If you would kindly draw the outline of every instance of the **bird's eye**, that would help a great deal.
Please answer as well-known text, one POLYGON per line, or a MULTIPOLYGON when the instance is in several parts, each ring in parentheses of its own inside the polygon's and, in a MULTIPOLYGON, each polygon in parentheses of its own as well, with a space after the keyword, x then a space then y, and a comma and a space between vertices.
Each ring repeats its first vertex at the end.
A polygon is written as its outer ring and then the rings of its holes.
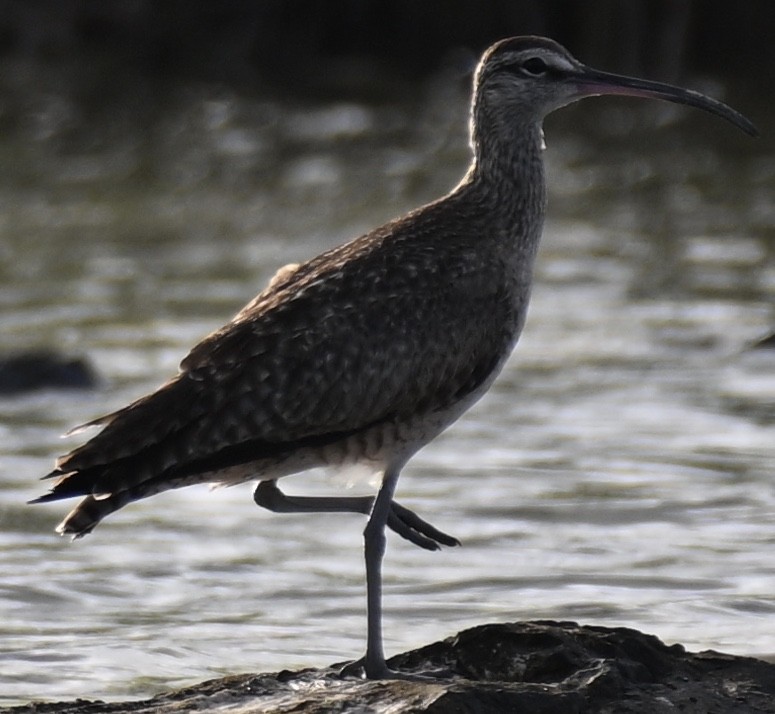
POLYGON ((548 66, 544 60, 538 57, 533 57, 524 61, 521 66, 522 70, 528 74, 534 76, 539 76, 544 74, 548 71, 548 66))

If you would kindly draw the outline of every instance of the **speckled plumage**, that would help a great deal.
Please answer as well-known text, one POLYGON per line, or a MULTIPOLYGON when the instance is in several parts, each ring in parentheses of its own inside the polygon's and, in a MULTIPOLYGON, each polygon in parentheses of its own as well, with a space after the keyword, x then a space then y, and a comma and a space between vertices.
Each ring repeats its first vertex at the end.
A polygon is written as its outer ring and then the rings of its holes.
POLYGON ((198 344, 181 363, 181 373, 154 393, 95 423, 105 428, 84 445, 60 460, 52 476, 60 477, 49 497, 84 495, 108 496, 84 504, 91 517, 82 520, 78 507, 63 524, 62 532, 80 534, 95 518, 129 502, 168 488, 208 481, 234 482, 277 476, 335 460, 337 445, 353 461, 360 455, 381 466, 386 459, 382 449, 416 450, 445 427, 460 403, 481 391, 514 343, 524 315, 530 272, 514 269, 523 252, 513 235, 513 203, 493 205, 479 184, 468 181, 449 196, 282 274, 229 323, 198 344), (468 236, 479 235, 473 246, 468 236))
MULTIPOLYGON (((104 429, 82 446, 60 459, 50 477, 59 478, 44 501, 81 495, 88 497, 59 525, 60 532, 83 536, 104 516, 130 502, 164 490, 202 482, 232 482, 271 479, 314 466, 364 460, 382 469, 391 458, 404 461, 451 423, 487 389, 507 358, 523 325, 545 204, 540 131, 527 143, 520 124, 504 125, 501 136, 473 137, 476 158, 465 178, 449 195, 302 264, 283 267, 265 289, 226 325, 195 346, 181 364, 181 373, 153 393, 114 413, 90 423, 104 429)), ((488 111, 481 96, 472 109, 472 119, 488 111)))
POLYGON ((58 529, 75 537, 90 532, 103 517, 132 501, 166 490, 201 482, 261 481, 253 497, 260 506, 284 512, 339 511, 370 513, 365 538, 369 629, 364 671, 368 677, 394 676, 385 665, 381 636, 381 569, 385 525, 425 549, 457 542, 392 500, 400 469, 413 454, 455 420, 487 390, 509 356, 524 323, 545 207, 542 119, 548 112, 585 96, 612 92, 659 98, 694 105, 720 114, 751 134, 753 125, 728 107, 694 92, 590 70, 549 39, 526 37, 501 41, 486 51, 476 72, 471 117, 473 161, 461 183, 449 195, 307 262, 282 268, 263 291, 226 325, 196 345, 181 364, 181 372, 155 392, 110 415, 91 422, 103 431, 56 463, 54 487, 37 502, 85 495, 58 529), (383 470, 383 481, 376 498, 287 497, 273 484, 277 478, 318 465, 333 465, 363 460, 383 470))

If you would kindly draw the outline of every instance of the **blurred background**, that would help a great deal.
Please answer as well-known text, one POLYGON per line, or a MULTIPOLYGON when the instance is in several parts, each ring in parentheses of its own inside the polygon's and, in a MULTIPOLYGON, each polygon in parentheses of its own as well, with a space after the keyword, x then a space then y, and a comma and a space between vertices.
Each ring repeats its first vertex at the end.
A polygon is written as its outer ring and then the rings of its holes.
MULTIPOLYGON (((310 257, 451 189, 468 165, 467 118, 472 67, 483 48, 504 36, 533 33, 551 36, 592 67, 680 83, 726 101, 756 122, 763 136, 754 141, 723 121, 695 110, 625 98, 592 99, 546 119, 549 210, 530 315, 522 341, 489 396, 409 464, 399 486, 400 500, 463 541, 464 547, 429 555, 393 537, 386 560, 385 630, 389 652, 408 649, 485 621, 548 618, 635 627, 689 647, 774 656, 775 356, 773 345, 775 280, 774 5, 764 0, 740 2, 670 0, 377 2, 276 0, 199 3, 143 0, 0 1, 0 704, 39 698, 140 696, 223 673, 325 665, 360 655, 365 633, 360 517, 276 516, 256 509, 248 486, 208 493, 204 487, 169 493, 121 510, 85 540, 71 544, 51 532, 70 504, 28 507, 56 456, 81 442, 58 438, 67 429, 136 398, 168 378, 192 344, 224 322, 264 286, 277 267, 310 257)), ((339 493, 351 479, 316 474, 289 478, 289 492, 339 493)))

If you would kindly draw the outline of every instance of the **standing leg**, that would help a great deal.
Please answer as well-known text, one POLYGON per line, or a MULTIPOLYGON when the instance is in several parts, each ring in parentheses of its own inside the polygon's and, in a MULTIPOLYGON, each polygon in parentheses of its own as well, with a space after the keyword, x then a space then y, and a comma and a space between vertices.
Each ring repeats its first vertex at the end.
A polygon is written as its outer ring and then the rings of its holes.
POLYGON ((344 667, 340 673, 344 676, 363 676, 364 671, 368 679, 416 678, 393 672, 386 666, 382 637, 382 577, 381 568, 386 546, 385 527, 390 528, 409 541, 429 550, 437 550, 440 545, 459 546, 459 541, 435 528, 408 509, 395 502, 393 498, 401 466, 389 466, 384 473, 381 486, 376 496, 322 497, 288 496, 281 491, 274 480, 261 481, 254 492, 254 499, 257 505, 279 513, 320 513, 346 512, 369 514, 369 520, 364 531, 364 543, 367 589, 367 651, 363 658, 344 667))
POLYGON ((400 466, 389 465, 385 472, 381 486, 376 496, 368 522, 364 531, 364 543, 367 589, 367 648, 364 663, 366 679, 383 679, 395 676, 387 667, 385 660, 382 636, 382 562, 386 547, 385 529, 391 509, 394 494, 400 472, 400 466))

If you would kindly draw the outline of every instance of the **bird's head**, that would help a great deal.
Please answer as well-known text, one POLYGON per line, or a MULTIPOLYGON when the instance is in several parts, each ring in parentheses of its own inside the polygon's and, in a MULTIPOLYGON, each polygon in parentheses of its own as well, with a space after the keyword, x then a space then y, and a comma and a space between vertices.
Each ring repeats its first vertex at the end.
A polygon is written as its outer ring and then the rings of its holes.
POLYGON ((623 95, 664 100, 696 107, 718 115, 754 137, 759 133, 749 120, 725 104, 700 93, 657 82, 617 75, 596 70, 582 64, 560 45, 546 38, 528 36, 505 39, 491 46, 484 54, 476 70, 474 104, 474 121, 481 120, 480 114, 486 114, 492 122, 540 123, 544 116, 556 109, 585 97, 603 95, 623 95))

